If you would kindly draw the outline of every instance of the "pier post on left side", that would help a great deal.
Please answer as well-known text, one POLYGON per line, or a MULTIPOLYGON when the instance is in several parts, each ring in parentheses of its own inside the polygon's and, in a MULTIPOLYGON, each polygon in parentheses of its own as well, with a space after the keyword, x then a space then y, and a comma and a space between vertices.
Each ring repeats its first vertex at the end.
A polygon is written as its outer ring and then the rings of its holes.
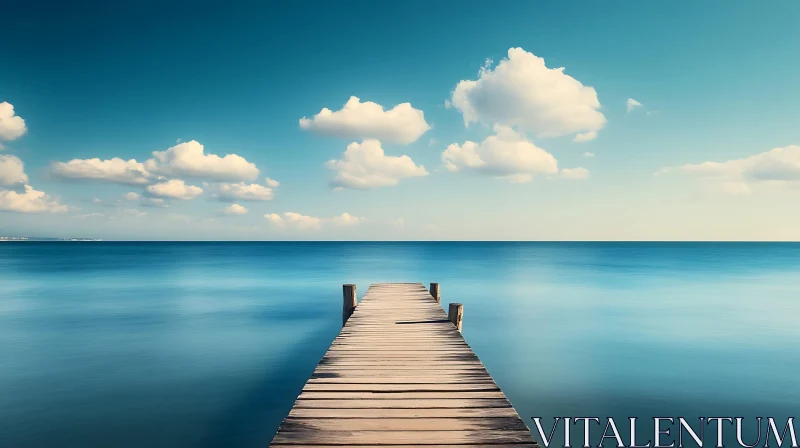
POLYGON ((343 299, 342 322, 342 326, 344 326, 349 318, 352 314, 357 305, 356 284, 343 284, 343 299))
POLYGON ((440 294, 440 287, 439 283, 430 283, 430 286, 429 291, 432 297, 433 297, 439 304, 441 299, 440 294))

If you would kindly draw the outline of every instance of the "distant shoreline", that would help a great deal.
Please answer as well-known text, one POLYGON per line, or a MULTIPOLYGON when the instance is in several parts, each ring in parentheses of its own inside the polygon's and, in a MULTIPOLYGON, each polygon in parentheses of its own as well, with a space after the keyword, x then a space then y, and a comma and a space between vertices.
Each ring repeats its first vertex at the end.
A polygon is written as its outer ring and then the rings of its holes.
POLYGON ((309 240, 294 240, 290 239, 284 240, 141 240, 118 239, 33 237, 18 237, 0 236, 0 243, 5 242, 93 242, 116 243, 226 243, 237 244, 259 243, 296 244, 346 244, 400 244, 427 243, 448 245, 453 244, 528 244, 559 245, 563 244, 572 245, 696 245, 721 244, 752 245, 777 244, 782 245, 788 244, 800 245, 800 241, 755 240, 751 241, 725 240, 617 240, 309 240))
POLYGON ((103 241, 102 239, 92 238, 54 238, 32 237, 20 237, 4 236, 0 236, 0 242, 40 242, 61 241, 96 242, 103 241))

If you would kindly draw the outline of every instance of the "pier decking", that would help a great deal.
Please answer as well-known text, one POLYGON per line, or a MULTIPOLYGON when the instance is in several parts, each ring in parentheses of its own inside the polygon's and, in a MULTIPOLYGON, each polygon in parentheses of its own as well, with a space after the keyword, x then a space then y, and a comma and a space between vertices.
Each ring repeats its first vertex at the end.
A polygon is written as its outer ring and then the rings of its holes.
POLYGON ((538 447, 529 430, 437 301, 422 284, 385 283, 371 285, 305 386, 271 443, 272 447, 335 445, 340 446, 470 445, 495 446, 538 447))

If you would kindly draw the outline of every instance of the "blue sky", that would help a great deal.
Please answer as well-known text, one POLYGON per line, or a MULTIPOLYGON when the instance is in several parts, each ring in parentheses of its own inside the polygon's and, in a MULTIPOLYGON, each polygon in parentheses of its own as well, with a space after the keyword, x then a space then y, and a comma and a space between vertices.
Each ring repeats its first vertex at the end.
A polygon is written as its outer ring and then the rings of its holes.
POLYGON ((4 5, 0 41, 0 117, 0 234, 97 237, 109 239, 205 239, 714 240, 800 240, 800 122, 799 2, 417 2, 142 2, 122 6, 96 2, 4 5), (104 161, 118 158, 147 166, 137 184, 85 162, 95 158, 104 161), (337 114, 353 95, 360 99, 353 114, 337 114), (314 119, 324 107, 334 112, 334 120, 314 119), (303 117, 313 121, 305 130, 299 124, 303 117), (628 110, 629 98, 642 105, 628 110))

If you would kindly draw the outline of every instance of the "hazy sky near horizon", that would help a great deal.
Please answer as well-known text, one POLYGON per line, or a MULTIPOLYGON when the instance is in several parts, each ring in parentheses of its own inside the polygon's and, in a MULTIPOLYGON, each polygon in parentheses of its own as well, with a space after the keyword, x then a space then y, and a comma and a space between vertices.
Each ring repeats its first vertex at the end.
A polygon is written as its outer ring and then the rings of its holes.
POLYGON ((800 240, 800 30, 800 1, 555 2, 288 2, 78 2, 67 5, 60 2, 13 2, 2 7, 0 41, 0 235, 101 237, 106 239, 587 240, 800 240))

